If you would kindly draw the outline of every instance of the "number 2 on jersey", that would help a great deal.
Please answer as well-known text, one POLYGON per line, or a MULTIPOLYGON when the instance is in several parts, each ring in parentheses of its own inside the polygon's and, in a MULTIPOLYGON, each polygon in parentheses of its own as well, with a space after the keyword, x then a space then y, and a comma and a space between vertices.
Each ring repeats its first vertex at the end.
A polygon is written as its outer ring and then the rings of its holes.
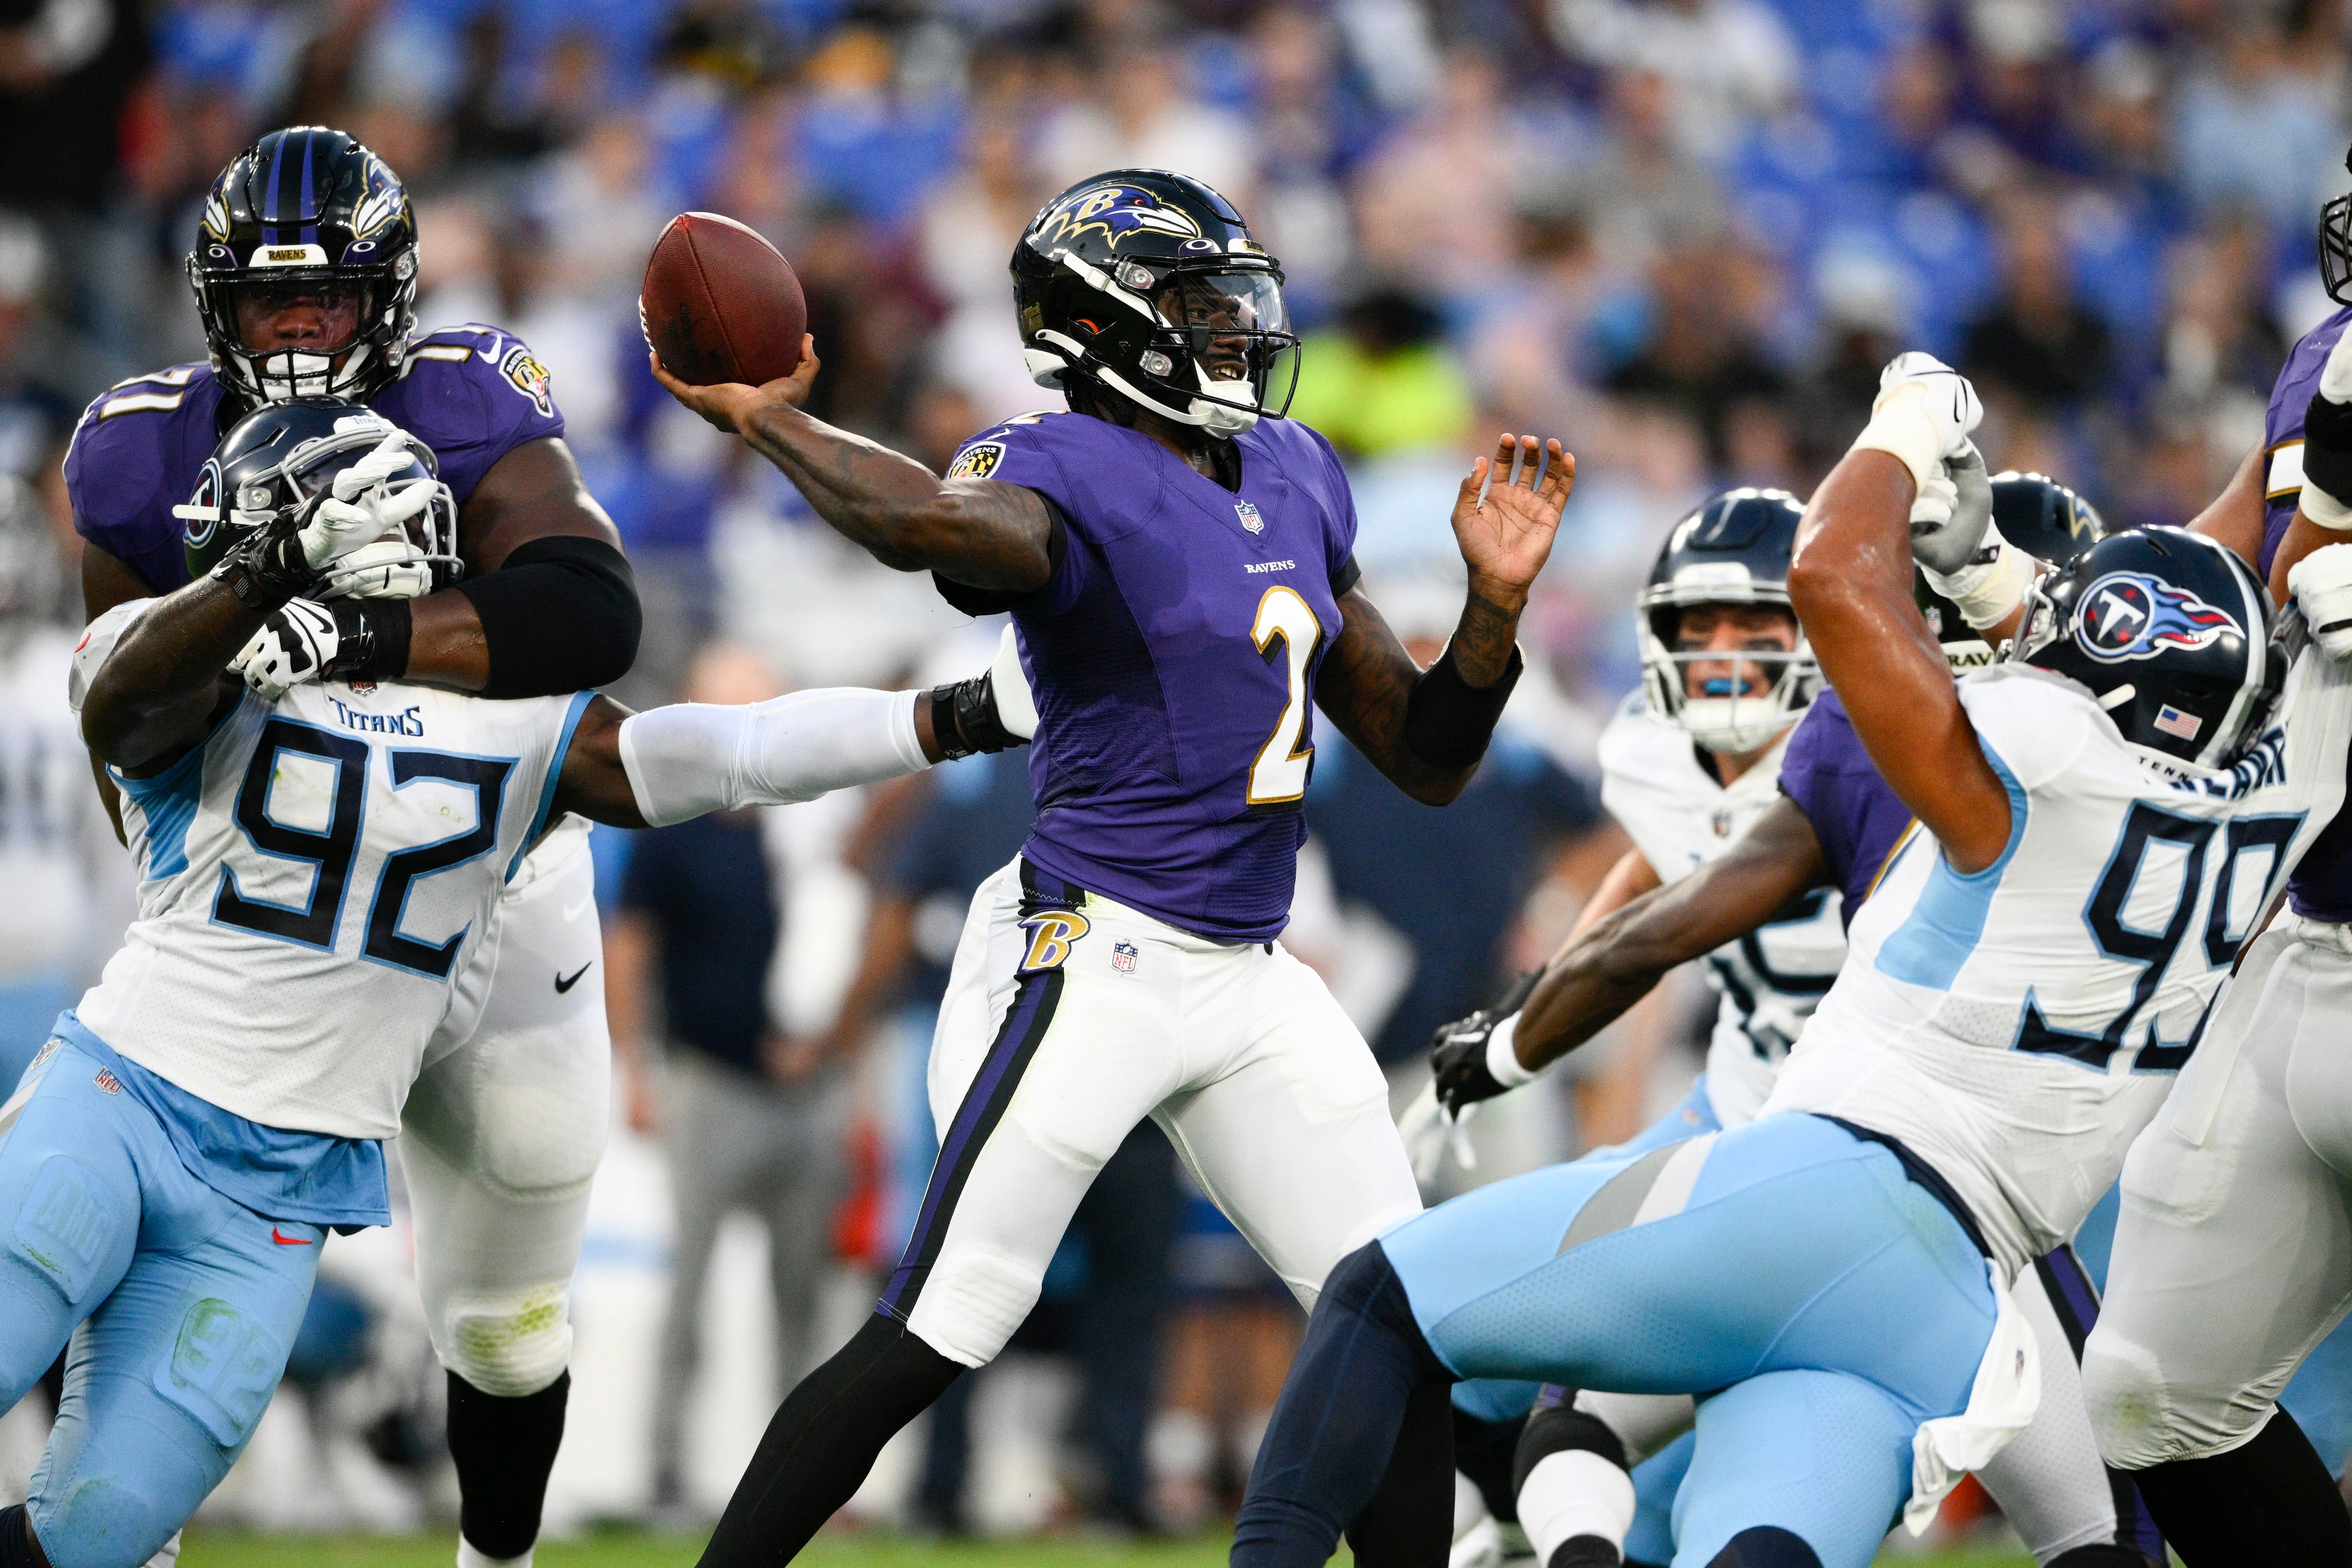
MULTIPOLYGON (((362 828, 372 747, 353 737, 274 717, 266 726, 238 790, 233 817, 253 849, 265 855, 316 867, 308 899, 299 907, 246 896, 232 868, 224 865, 213 913, 220 923, 311 947, 333 947, 362 828), (326 824, 316 830, 289 826, 268 815, 268 796, 282 753, 315 758, 332 767, 326 824)), ((428 778, 472 789, 476 802, 476 825, 463 834, 388 853, 370 907, 361 956, 436 979, 447 979, 465 933, 435 946, 403 936, 398 927, 415 882, 485 853, 494 846, 509 761, 404 749, 391 753, 394 790, 428 778)))
POLYGON ((1304 741, 1310 692, 1307 676, 1322 636, 1322 626, 1315 612, 1297 591, 1285 585, 1268 589, 1260 601, 1252 632, 1253 642, 1262 657, 1271 662, 1277 641, 1287 657, 1288 697, 1279 719, 1251 766, 1245 801, 1252 809, 1295 804, 1303 799, 1312 758, 1312 746, 1304 741))

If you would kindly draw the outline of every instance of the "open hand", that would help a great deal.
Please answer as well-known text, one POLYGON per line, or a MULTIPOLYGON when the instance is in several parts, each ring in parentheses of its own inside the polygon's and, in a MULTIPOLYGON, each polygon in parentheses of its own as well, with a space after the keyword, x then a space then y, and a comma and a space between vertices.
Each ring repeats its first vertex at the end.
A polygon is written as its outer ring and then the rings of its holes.
POLYGON ((656 352, 649 356, 652 372, 658 383, 681 403, 717 428, 730 434, 740 434, 742 418, 756 408, 779 404, 797 409, 805 404, 820 365, 814 350, 814 337, 803 334, 801 362, 792 375, 756 387, 742 383, 727 382, 694 387, 674 377, 662 364, 656 352))
POLYGON ((1475 594, 1513 610, 1524 602, 1528 590, 1549 559, 1563 507, 1572 490, 1576 461, 1556 439, 1539 443, 1534 435, 1517 436, 1506 433, 1499 437, 1496 455, 1477 457, 1461 488, 1450 519, 1475 594))

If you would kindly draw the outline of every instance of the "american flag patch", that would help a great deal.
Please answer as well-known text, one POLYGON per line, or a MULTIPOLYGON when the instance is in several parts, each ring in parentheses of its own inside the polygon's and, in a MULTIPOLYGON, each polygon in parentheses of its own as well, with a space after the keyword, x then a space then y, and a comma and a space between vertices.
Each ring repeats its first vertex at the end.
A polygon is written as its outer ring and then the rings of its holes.
POLYGON ((2167 705, 2161 706, 2153 725, 2159 731, 2185 740, 2194 740, 2201 730, 2202 721, 2200 717, 2167 705))
POLYGON ((1139 949, 1131 943, 1121 941, 1114 944, 1111 959, 1112 967, 1120 972, 1133 972, 1139 954, 1139 949))

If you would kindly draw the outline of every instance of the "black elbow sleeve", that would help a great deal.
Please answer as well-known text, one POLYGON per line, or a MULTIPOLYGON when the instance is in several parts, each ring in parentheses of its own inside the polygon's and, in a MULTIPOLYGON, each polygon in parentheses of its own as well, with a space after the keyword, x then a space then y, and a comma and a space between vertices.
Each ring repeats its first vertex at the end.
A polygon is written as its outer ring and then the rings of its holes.
POLYGON ((509 553, 500 570, 467 580, 457 588, 473 604, 483 629, 490 667, 484 695, 500 700, 565 694, 607 685, 626 674, 633 664, 642 632, 642 615, 630 567, 619 549, 599 538, 562 536, 530 540, 509 553))
POLYGON ((1423 762, 1434 768, 1455 770, 1474 767, 1481 760, 1504 708, 1524 668, 1523 655, 1515 645, 1504 675, 1491 686, 1475 689, 1463 681, 1450 647, 1415 683, 1408 699, 1403 736, 1407 748, 1423 762))

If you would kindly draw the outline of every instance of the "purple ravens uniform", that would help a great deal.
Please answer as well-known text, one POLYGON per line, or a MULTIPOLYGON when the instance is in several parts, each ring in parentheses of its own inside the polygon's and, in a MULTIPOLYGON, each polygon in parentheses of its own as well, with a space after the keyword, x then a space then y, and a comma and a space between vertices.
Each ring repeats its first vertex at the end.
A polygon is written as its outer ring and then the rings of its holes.
MULTIPOLYGON (((2352 307, 2336 310, 2295 344, 2275 383, 2267 412, 2263 456, 2265 523, 2259 569, 2266 576, 2297 508, 2302 486, 2305 423, 2307 410, 2329 356, 2352 319, 2352 307)), ((2288 898, 2295 914, 2329 923, 2352 922, 2352 811, 2337 817, 2315 841, 2291 879, 2288 898)), ((2352 1412, 2347 1412, 2347 1434, 2352 1437, 2352 1412)))
MULTIPOLYGON (((208 365, 194 362, 122 382, 97 398, 80 418, 65 460, 65 475, 77 528, 87 540, 123 561, 156 594, 186 582, 180 523, 171 508, 188 500, 205 462, 238 413, 208 365)), ((461 507, 497 459, 529 441, 562 435, 564 423, 552 400, 547 371, 520 340, 492 327, 465 324, 425 334, 409 349, 402 376, 365 401, 377 412, 434 449, 441 476, 461 507)))
POLYGON ((1239 436, 1240 488, 1231 492, 1142 434, 1081 413, 1027 415, 968 442, 949 472, 1026 486, 1052 502, 1064 538, 1047 584, 1010 604, 1040 717, 1030 760, 1039 814, 1024 858, 1035 867, 1199 936, 1227 942, 1266 941, 1287 925, 1297 851, 1306 832, 1300 806, 1313 747, 1312 688, 1323 653, 1342 627, 1336 599, 1352 585, 1356 511, 1336 457, 1321 435, 1293 421, 1264 421, 1239 436))
POLYGON ((1849 926, 1895 849, 1913 824, 1914 817, 1871 762, 1835 692, 1826 688, 1816 696, 1789 740, 1778 782, 1781 790, 1804 812, 1814 831, 1832 883, 1843 894, 1841 915, 1849 926))
POLYGON ((965 609, 1009 608, 1039 716, 1030 758, 1039 815, 1021 854, 975 894, 935 1033, 929 1083, 941 1151, 904 1253, 878 1306, 940 1354, 968 1366, 986 1364, 1027 1313, 1070 1216, 1100 1166, 1145 1115, 1157 1120, 1205 1188, 1306 1304, 1338 1258, 1421 1206, 1371 1052, 1318 977, 1273 941, 1287 923, 1314 741, 1312 694, 1321 654, 1342 628, 1338 599, 1353 584, 1354 508, 1336 458, 1319 434, 1291 421, 1263 420, 1235 437, 1240 486, 1230 491, 1144 434, 1076 413, 1024 416, 969 441, 948 473, 1030 486, 1051 504, 1053 567, 1045 586, 1006 601, 942 586, 965 609))

